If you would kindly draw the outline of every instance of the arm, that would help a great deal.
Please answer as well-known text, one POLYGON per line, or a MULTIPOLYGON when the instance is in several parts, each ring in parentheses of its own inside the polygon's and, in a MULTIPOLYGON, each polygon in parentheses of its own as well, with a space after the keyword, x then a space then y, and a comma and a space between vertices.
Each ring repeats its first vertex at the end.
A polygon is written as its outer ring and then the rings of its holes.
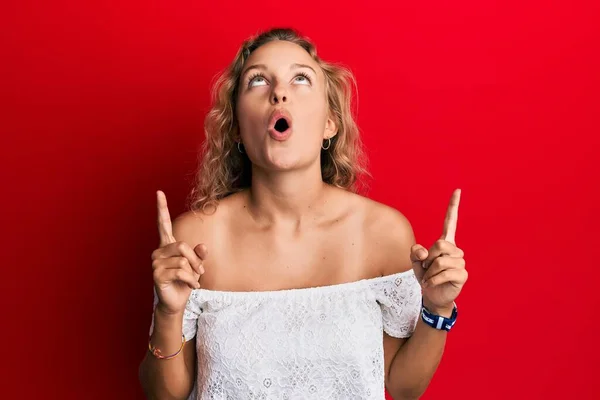
MULTIPOLYGON (((147 398, 161 400, 187 399, 193 387, 196 373, 196 359, 195 338, 185 343, 182 353, 172 359, 166 360, 157 359, 147 351, 139 369, 139 377, 142 387, 147 398)), ((157 307, 154 316, 154 329, 151 340, 153 345, 161 349, 164 354, 173 354, 181 347, 183 315, 172 315, 164 313, 157 307)))
MULTIPOLYGON (((397 339, 385 334, 384 341, 384 351, 393 355, 388 367, 386 377, 386 387, 394 400, 401 400, 418 399, 426 390, 441 360, 445 345, 447 332, 442 330, 436 330, 426 325, 420 318, 410 339, 397 339)), ((450 316, 451 309, 447 316, 450 316)))
MULTIPOLYGON (((425 307, 434 314, 450 317, 456 299, 468 277, 465 267, 464 252, 455 245, 455 235, 458 216, 458 207, 460 199, 460 190, 454 190, 446 215, 442 236, 429 251, 422 246, 415 244, 414 234, 408 220, 398 213, 396 218, 389 218, 394 226, 390 227, 392 242, 388 242, 387 252, 396 256, 388 258, 387 268, 398 271, 398 264, 401 270, 413 269, 422 289, 422 296, 425 307)), ((384 346, 386 353, 386 387, 395 399, 417 399, 424 393, 440 362, 445 345, 447 333, 428 326, 419 318, 411 337, 402 341, 387 337, 384 346)))
MULTIPOLYGON (((197 361, 195 338, 186 342, 181 352, 172 359, 158 359, 148 351, 139 368, 139 379, 147 398, 164 400, 179 399, 187 399, 193 388, 196 377, 197 361)), ((172 309, 158 301, 153 316, 154 324, 151 339, 152 345, 161 350, 162 354, 167 355, 176 353, 181 348, 184 319, 184 307, 178 306, 172 309)), ((198 231, 202 226, 200 221, 187 213, 173 221, 171 235, 175 246, 179 248, 182 243, 195 244, 199 236, 198 231)), ((167 258, 166 246, 153 253, 153 258, 157 257, 165 267, 169 265, 181 265, 182 257, 175 257, 167 258), (166 251, 161 256, 155 256, 157 251, 166 251), (176 264, 168 260, 173 260, 176 264)), ((202 260, 206 258, 206 250, 199 246, 192 250, 190 246, 185 252, 187 260, 194 259, 189 253, 196 253, 202 260)), ((179 285, 181 292, 176 300, 184 305, 189 296, 190 288, 186 289, 184 285, 179 285)), ((155 280, 160 279, 174 269, 160 271, 153 262, 155 280)), ((170 230, 170 220, 168 224, 161 225, 163 234, 170 230)), ((164 213, 161 220, 168 220, 168 214, 164 213)), ((174 301, 171 295, 171 303, 174 301)))
MULTIPOLYGON (((385 377, 386 388, 395 400, 401 400, 418 399, 426 390, 440 362, 444 350, 447 332, 439 331, 428 326, 419 318, 414 332, 410 338, 396 338, 384 333, 385 377)), ((410 254, 411 248, 415 243, 415 237, 410 223, 401 213, 391 209, 386 209, 384 214, 378 220, 378 226, 371 230, 377 239, 380 261, 382 268, 382 275, 389 275, 412 269, 410 254)), ((427 307, 433 312, 444 314, 443 310, 427 307)))

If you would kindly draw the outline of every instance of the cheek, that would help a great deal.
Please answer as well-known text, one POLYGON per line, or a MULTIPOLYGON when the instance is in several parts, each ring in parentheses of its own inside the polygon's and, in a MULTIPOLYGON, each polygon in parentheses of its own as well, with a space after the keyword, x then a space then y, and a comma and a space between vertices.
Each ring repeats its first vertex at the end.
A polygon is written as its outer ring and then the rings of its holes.
POLYGON ((300 111, 299 115, 303 126, 309 129, 318 135, 321 135, 326 122, 328 111, 328 106, 325 100, 319 96, 309 96, 311 97, 304 100, 300 106, 298 111, 300 111))
POLYGON ((240 129, 243 130, 253 129, 257 126, 263 123, 263 116, 264 112, 257 106, 258 102, 245 97, 238 101, 236 109, 236 116, 240 129))

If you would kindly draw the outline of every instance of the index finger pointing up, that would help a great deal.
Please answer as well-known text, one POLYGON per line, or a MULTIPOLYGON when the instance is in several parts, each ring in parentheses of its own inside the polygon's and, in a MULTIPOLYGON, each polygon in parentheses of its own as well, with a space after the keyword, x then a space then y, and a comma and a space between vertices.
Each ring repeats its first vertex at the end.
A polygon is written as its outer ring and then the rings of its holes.
POLYGON ((157 193, 157 204, 158 218, 157 222, 160 240, 160 248, 168 244, 176 242, 172 232, 172 225, 170 216, 167 204, 166 195, 160 189, 157 193))
POLYGON ((447 211, 444 223, 442 239, 455 244, 455 237, 457 225, 458 217, 458 210, 460 201, 461 189, 456 189, 453 193, 447 211))

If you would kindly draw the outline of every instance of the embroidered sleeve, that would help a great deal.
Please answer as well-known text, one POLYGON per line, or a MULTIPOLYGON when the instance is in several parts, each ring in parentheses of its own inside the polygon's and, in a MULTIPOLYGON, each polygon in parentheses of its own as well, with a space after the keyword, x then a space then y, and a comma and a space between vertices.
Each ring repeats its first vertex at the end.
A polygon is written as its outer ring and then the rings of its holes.
POLYGON ((390 275, 384 279, 379 280, 373 283, 372 287, 382 310, 383 326, 385 332, 389 335, 398 338, 405 338, 411 336, 414 331, 420 315, 421 305, 421 288, 413 271, 409 270, 398 274, 390 275))

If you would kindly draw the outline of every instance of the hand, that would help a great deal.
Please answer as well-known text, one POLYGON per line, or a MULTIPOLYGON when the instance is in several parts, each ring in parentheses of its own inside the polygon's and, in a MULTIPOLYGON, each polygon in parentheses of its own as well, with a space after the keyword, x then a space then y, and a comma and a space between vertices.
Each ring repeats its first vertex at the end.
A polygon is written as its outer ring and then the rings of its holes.
POLYGON ((207 255, 206 245, 201 244, 192 249, 186 242, 176 242, 172 232, 172 225, 165 194, 161 191, 157 191, 158 227, 160 242, 159 248, 152 253, 152 264, 155 287, 159 301, 157 307, 162 311, 169 314, 183 313, 186 304, 192 289, 200 289, 199 278, 204 273, 203 262, 207 255))
POLYGON ((411 249, 411 259, 414 272, 422 287, 424 304, 430 311, 439 315, 450 316, 454 303, 467 279, 468 274, 465 268, 464 252, 455 245, 455 238, 458 216, 458 210, 461 192, 458 188, 453 192, 444 223, 443 233, 440 239, 428 250, 416 243, 411 249))

